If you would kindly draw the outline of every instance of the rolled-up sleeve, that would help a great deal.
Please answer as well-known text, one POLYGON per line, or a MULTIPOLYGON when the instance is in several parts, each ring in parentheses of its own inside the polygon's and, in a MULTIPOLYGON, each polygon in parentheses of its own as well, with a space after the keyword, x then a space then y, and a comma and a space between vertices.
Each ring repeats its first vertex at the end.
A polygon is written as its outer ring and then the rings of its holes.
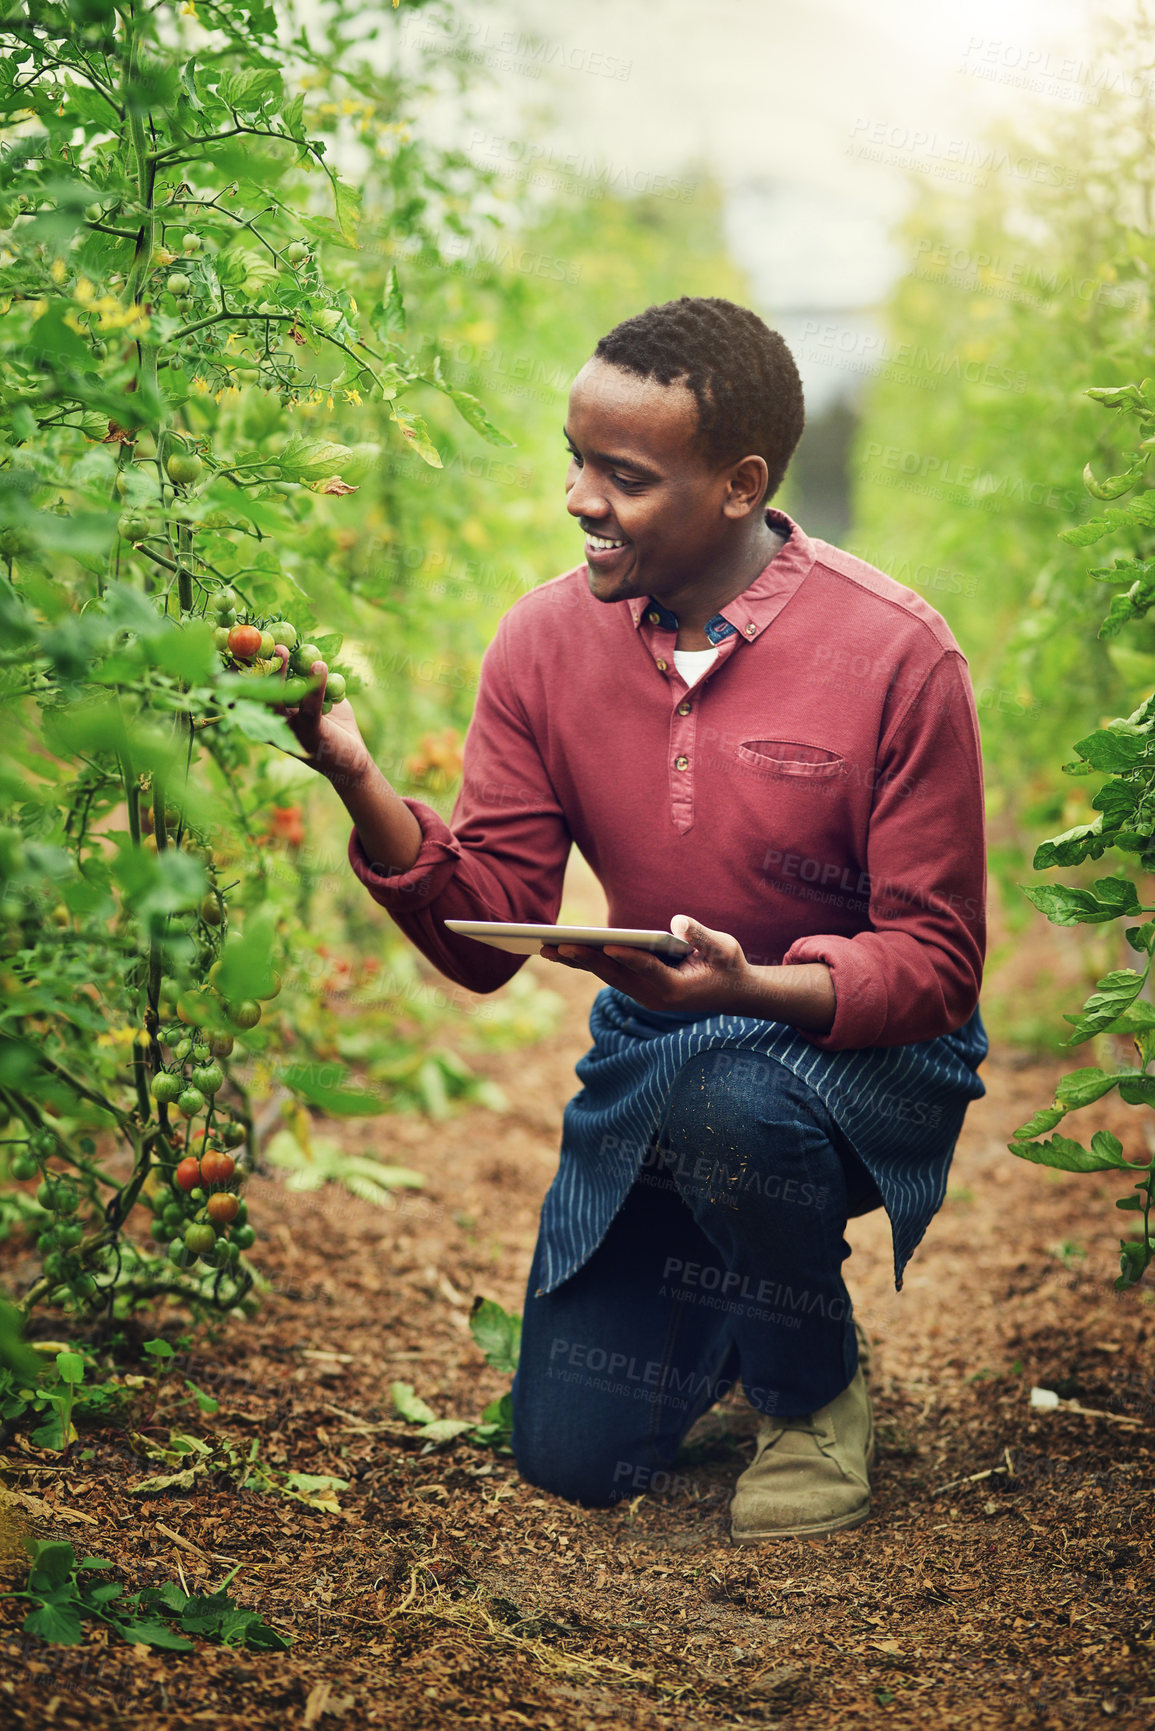
POLYGON ((510 632, 508 615, 484 655, 475 710, 464 741, 463 783, 448 824, 427 803, 405 799, 422 829, 421 847, 411 868, 396 874, 369 860, 355 830, 349 840, 351 867, 372 896, 439 971, 469 991, 492 992, 508 981, 526 959, 445 930, 445 919, 550 923, 556 919, 571 842, 570 831, 510 676, 510 632))
POLYGON ((787 963, 823 962, 831 969, 837 1004, 834 1022, 827 1034, 806 1036, 826 1050, 894 1045, 929 1040, 963 1026, 978 1004, 985 944, 985 867, 983 786, 978 724, 964 660, 954 651, 944 654, 880 745, 868 841, 871 929, 849 936, 812 934, 795 941, 782 960, 787 963))

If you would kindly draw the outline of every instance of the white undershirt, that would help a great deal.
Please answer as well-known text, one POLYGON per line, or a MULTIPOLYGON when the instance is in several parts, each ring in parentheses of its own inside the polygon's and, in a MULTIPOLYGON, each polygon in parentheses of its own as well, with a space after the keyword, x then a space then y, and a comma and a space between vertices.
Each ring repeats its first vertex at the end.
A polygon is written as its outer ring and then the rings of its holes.
POLYGON ((676 669, 688 686, 693 687, 702 677, 718 656, 718 647, 711 647, 703 650, 674 650, 674 661, 676 669))

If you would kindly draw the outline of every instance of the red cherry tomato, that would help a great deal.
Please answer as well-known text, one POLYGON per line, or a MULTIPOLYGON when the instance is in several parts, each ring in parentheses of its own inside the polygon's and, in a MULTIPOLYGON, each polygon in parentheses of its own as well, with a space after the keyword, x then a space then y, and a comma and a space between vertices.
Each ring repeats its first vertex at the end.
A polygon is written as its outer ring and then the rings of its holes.
POLYGON ((187 1192, 193 1190, 201 1182, 200 1163, 196 1158, 190 1156, 181 1160, 176 1168, 175 1181, 179 1187, 187 1192))
POLYGON ((228 636, 228 650, 236 659, 250 660, 256 657, 261 648, 261 632, 253 625, 235 625, 230 630, 228 636))
POLYGON ((231 1179, 235 1170, 235 1161, 233 1156, 211 1148, 201 1157, 200 1168, 202 1181, 209 1186, 225 1184, 231 1179))

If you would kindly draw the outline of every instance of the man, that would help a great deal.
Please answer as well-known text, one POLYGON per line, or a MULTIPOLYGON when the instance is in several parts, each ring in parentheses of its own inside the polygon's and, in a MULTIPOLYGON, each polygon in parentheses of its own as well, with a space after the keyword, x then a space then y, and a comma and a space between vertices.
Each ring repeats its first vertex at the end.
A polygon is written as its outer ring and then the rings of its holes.
POLYGON ((695 947, 678 966, 623 946, 543 948, 551 962, 590 970, 604 982, 590 1015, 594 1047, 576 1067, 583 1087, 566 1109, 560 1171, 544 1202, 514 1387, 514 1454, 526 1478, 571 1500, 602 1505, 646 1487, 669 1466, 687 1429, 737 1381, 762 1418, 755 1458, 736 1485, 731 1530, 739 1543, 835 1531, 867 1517, 873 1426, 842 1269, 846 1217, 885 1204, 893 1226, 896 1279, 943 1197, 950 1157, 986 1046, 977 1011, 983 949, 983 806, 977 725, 963 658, 941 618, 918 596, 767 507, 803 429, 801 382, 784 343, 752 313, 723 300, 682 298, 625 321, 600 342, 570 392, 566 507, 585 533, 585 563, 517 601, 487 650, 452 823, 418 801, 398 797, 371 762, 347 703, 322 718, 320 690, 302 703, 293 724, 310 760, 333 780, 355 824, 349 858, 360 880, 443 974, 474 991, 496 990, 523 960, 445 930, 446 918, 554 922, 569 848, 576 843, 606 889, 611 925, 671 929, 695 947))

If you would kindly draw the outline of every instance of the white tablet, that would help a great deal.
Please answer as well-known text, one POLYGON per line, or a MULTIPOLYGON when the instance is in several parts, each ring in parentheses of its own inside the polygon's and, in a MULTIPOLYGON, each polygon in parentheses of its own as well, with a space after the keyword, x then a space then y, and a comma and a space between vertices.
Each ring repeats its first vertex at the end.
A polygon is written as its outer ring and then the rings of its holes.
POLYGON ((680 958, 690 953, 693 945, 667 931, 568 925, 524 924, 484 921, 449 920, 443 921, 447 929, 509 952, 524 955, 538 954, 542 944, 579 944, 600 947, 614 944, 642 949, 667 957, 680 958))

